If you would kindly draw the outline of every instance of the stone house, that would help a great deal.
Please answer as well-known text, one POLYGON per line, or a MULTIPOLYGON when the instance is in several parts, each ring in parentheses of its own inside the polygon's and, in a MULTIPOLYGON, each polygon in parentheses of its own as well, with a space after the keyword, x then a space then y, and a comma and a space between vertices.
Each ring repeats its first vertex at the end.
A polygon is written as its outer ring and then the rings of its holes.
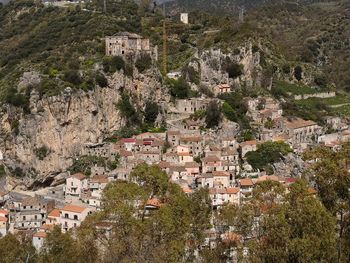
POLYGON ((215 209, 223 205, 228 203, 238 205, 240 204, 240 188, 210 188, 209 190, 209 194, 211 198, 213 208, 215 209))
POLYGON ((186 180, 186 182, 188 178, 187 177, 188 174, 184 166, 171 166, 168 173, 170 176, 172 181, 177 181, 181 179, 186 180))
POLYGON ((141 151, 135 154, 136 159, 146 162, 146 163, 152 165, 150 164, 159 163, 157 162, 161 161, 161 154, 157 151, 141 151))
POLYGON ((107 36, 105 39, 105 50, 107 56, 123 56, 121 57, 130 56, 136 56, 140 54, 147 54, 151 56, 154 60, 158 59, 157 47, 152 47, 149 39, 143 37, 137 34, 125 32, 121 32, 113 36, 107 36))
POLYGON ((213 178, 213 184, 218 188, 225 188, 230 186, 230 183, 232 178, 230 173, 226 171, 214 171, 212 172, 213 178))
POLYGON ((213 171, 220 170, 217 168, 222 166, 222 162, 219 157, 212 155, 214 156, 208 156, 202 159, 202 172, 205 173, 211 172, 213 171))
POLYGON ((40 251, 44 245, 45 242, 47 238, 47 233, 43 231, 38 231, 33 235, 32 242, 33 247, 38 251, 40 251))
POLYGON ((240 143, 241 154, 242 158, 245 157, 246 154, 251 151, 256 151, 257 149, 257 141, 255 140, 250 140, 252 141, 247 141, 240 143))
POLYGON ((232 90, 230 85, 228 84, 220 84, 214 87, 214 94, 217 95, 218 95, 231 92, 232 90))
POLYGON ((244 196, 249 196, 252 192, 254 187, 254 183, 252 179, 248 178, 244 178, 246 179, 240 179, 238 182, 240 188, 243 195, 244 196))
POLYGON ((46 224, 51 225, 60 225, 60 210, 56 208, 52 210, 47 216, 46 224))
POLYGON ((182 99, 176 100, 176 104, 175 106, 177 110, 179 113, 188 114, 192 114, 200 110, 205 110, 207 107, 210 101, 209 99, 197 98, 193 98, 191 99, 182 99))
POLYGON ((83 174, 81 173, 77 173, 72 175, 68 178, 66 180, 65 189, 64 187, 65 195, 68 196, 77 197, 81 197, 82 193, 86 190, 88 190, 88 181, 87 177, 83 174))
POLYGON ((279 122, 279 126, 291 139, 293 144, 305 143, 309 143, 313 140, 317 140, 318 135, 322 134, 321 133, 321 127, 317 125, 314 121, 299 119, 301 118, 295 118, 291 119, 281 118, 283 119, 279 122))
POLYGON ((70 204, 63 207, 60 212, 60 219, 62 232, 66 232, 71 229, 79 227, 80 225, 85 219, 88 215, 92 213, 95 209, 91 207, 87 207, 76 205, 70 204))
POLYGON ((109 182, 108 177, 103 175, 96 175, 98 176, 93 176, 89 181, 89 190, 91 191, 95 191, 102 190, 106 187, 109 182))
POLYGON ((180 143, 186 145, 188 145, 190 148, 190 153, 194 156, 200 156, 202 153, 204 149, 204 143, 205 143, 202 136, 184 136, 180 137, 180 143))
POLYGON ((201 124, 199 121, 192 120, 190 119, 186 119, 183 123, 183 129, 188 130, 196 130, 196 131, 200 130, 201 124))
POLYGON ((8 231, 9 225, 9 211, 4 209, 0 209, 0 237, 2 237, 6 235, 8 231))
POLYGON ((167 132, 168 141, 170 145, 175 146, 179 145, 180 143, 180 139, 181 135, 180 131, 176 130, 171 130, 167 132))

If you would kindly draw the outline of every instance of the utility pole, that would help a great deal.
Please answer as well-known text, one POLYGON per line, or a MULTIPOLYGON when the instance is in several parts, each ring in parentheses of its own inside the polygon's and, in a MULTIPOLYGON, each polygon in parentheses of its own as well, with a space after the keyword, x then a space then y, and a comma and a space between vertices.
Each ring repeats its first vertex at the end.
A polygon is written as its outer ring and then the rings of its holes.
POLYGON ((163 71, 164 74, 167 74, 167 40, 166 23, 166 17, 165 6, 165 2, 163 5, 163 13, 164 17, 163 24, 163 59, 162 63, 163 71))

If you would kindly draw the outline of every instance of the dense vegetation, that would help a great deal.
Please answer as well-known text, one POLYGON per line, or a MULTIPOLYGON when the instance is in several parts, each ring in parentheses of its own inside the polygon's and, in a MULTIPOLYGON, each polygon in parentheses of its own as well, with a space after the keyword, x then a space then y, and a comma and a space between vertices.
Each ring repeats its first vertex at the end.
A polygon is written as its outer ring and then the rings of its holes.
POLYGON ((292 150, 289 145, 283 142, 266 142, 257 146, 257 151, 252 151, 247 153, 245 157, 246 157, 248 162, 254 169, 258 169, 263 170, 269 169, 269 165, 282 160, 282 158, 292 151, 292 150))

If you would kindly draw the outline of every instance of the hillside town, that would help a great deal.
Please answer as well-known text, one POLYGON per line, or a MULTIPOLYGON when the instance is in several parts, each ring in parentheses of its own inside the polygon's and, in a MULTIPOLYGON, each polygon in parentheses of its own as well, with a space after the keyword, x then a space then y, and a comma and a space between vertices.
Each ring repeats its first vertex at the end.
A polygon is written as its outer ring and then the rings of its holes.
MULTIPOLYGON (((130 175, 138 164, 157 165, 168 175, 169 179, 179 185, 185 194, 189 195, 201 188, 208 188, 213 210, 227 204, 239 205, 249 199, 255 186, 264 181, 269 180, 278 182, 287 188, 300 177, 305 164, 300 159, 302 152, 318 145, 323 145, 335 151, 339 150, 345 142, 350 141, 350 129, 338 118, 327 118, 327 123, 336 132, 325 135, 325 129, 314 122, 297 118, 290 119, 285 117, 278 102, 268 96, 255 99, 247 99, 248 114, 260 132, 257 139, 239 142, 233 126, 224 127, 218 131, 203 130, 203 124, 188 117, 174 122, 168 121, 170 127, 167 131, 154 133, 148 132, 139 134, 129 138, 123 138, 114 142, 105 142, 85 145, 81 152, 81 156, 103 157, 111 161, 118 160, 118 166, 113 170, 97 166, 91 167, 91 174, 78 173, 70 174, 63 185, 47 188, 34 192, 1 191, 0 232, 3 237, 8 233, 24 232, 31 236, 33 244, 38 250, 43 246, 47 233, 55 226, 59 226, 63 232, 78 228, 87 216, 101 209, 104 189, 109 183, 118 180, 130 180, 130 175), (285 166, 300 165, 295 169, 275 169, 272 174, 253 169, 246 159, 248 152, 256 151, 265 142, 284 142, 294 150, 289 154, 292 163, 283 164, 285 166), (263 126, 266 121, 272 121, 272 125, 268 129, 263 126)), ((190 116, 198 110, 205 109, 211 99, 178 100, 174 106, 173 111, 182 116, 190 116)), ((146 209, 152 210, 160 208, 160 201, 153 197, 146 204, 146 209)), ((310 195, 317 191, 310 186, 310 195)))
MULTIPOLYGON (((97 72, 95 77, 83 83, 81 78, 91 76, 78 66, 74 72, 60 74, 56 68, 49 68, 44 75, 34 72, 25 72, 20 79, 19 90, 25 90, 28 101, 22 112, 13 109, 18 105, 9 106, 0 123, 0 136, 6 134, 0 144, 0 232, 0 238, 13 235, 29 239, 37 254, 47 251, 47 238, 56 230, 78 240, 78 231, 86 222, 107 241, 116 231, 115 226, 129 216, 142 225, 148 231, 137 233, 138 237, 149 231, 159 231, 162 240, 163 229, 157 230, 157 222, 148 225, 144 222, 173 201, 173 207, 179 205, 171 196, 184 196, 197 204, 201 213, 206 200, 210 210, 206 226, 197 231, 191 222, 184 234, 184 251, 178 253, 184 262, 201 262, 202 251, 219 249, 225 260, 219 262, 243 262, 239 258, 248 258, 250 240, 258 240, 263 248, 267 238, 258 232, 265 222, 265 216, 278 205, 299 208, 298 198, 288 194, 294 191, 301 195, 305 194, 301 189, 290 190, 301 181, 306 185, 306 196, 316 200, 320 189, 328 188, 318 181, 315 172, 308 173, 320 160, 317 155, 305 156, 316 148, 327 153, 330 160, 350 144, 350 117, 336 111, 350 105, 347 93, 335 91, 335 87, 322 83, 323 79, 312 80, 310 67, 297 66, 274 68, 268 79, 262 66, 269 59, 261 43, 253 44, 250 39, 229 54, 219 49, 195 50, 186 60, 186 66, 167 71, 167 45, 163 43, 163 54, 155 43, 160 36, 147 37, 134 33, 122 31, 100 37, 99 49, 104 50, 95 64, 93 60, 82 62, 87 67, 91 66, 97 72), (111 199, 106 192, 115 185, 123 183, 145 189, 153 184, 160 189, 145 191, 135 197, 132 193, 120 202, 128 208, 115 206, 127 215, 124 219, 117 211, 105 211, 111 199), (244 219, 251 221, 247 233, 238 230, 245 222, 229 222, 241 208, 249 207, 251 214, 243 214, 244 219), (141 168, 147 170, 143 176, 148 177, 156 169, 156 179, 142 181, 134 174, 141 168), (53 80, 64 86, 58 95, 52 91, 53 80), (309 113, 302 106, 315 105, 316 112, 309 113), (256 190, 265 191, 255 205, 256 190), (209 199, 192 198, 199 193, 206 193, 209 199), (220 218, 222 210, 228 213, 224 219, 220 218), (166 188, 162 183, 162 175, 166 178, 166 188), (44 85, 40 84, 44 78, 50 79, 44 85), (192 261, 184 257, 193 253, 192 261), (172 193, 169 184, 176 185, 172 193), (194 237, 196 230, 202 238, 194 237), (35 83, 41 88, 34 90, 35 83)), ((349 215, 345 210, 349 188, 340 183, 333 189, 341 189, 341 205, 331 204, 333 215, 340 227, 339 237, 343 236, 343 222, 349 215)), ((76 1, 43 1, 48 8, 81 5, 76 1)), ((183 12, 174 21, 184 27, 190 27, 191 14, 183 12)), ((172 217, 186 218, 186 213, 182 211, 166 211, 159 220, 172 217)), ((171 38, 180 41, 179 34, 166 35, 167 18, 164 13, 163 32, 164 42, 171 38)), ((293 225, 292 214, 276 209, 288 224, 293 225)), ((108 241, 104 244, 98 240, 95 245, 104 253, 110 248, 108 241)), ((244 24, 244 8, 239 9, 239 25, 244 24)), ((344 161, 342 175, 349 173, 348 162, 344 161)), ((210 28, 204 35, 210 35, 220 31, 210 28)), ((316 224, 335 229, 331 224, 325 225, 315 220, 316 224)), ((120 190, 111 196, 128 194, 120 190)), ((268 259, 262 262, 279 262, 268 259)), ((120 262, 115 258, 108 262, 120 262)), ((152 23, 146 19, 141 23, 152 23)), ((135 250, 142 249, 142 244, 135 250)))

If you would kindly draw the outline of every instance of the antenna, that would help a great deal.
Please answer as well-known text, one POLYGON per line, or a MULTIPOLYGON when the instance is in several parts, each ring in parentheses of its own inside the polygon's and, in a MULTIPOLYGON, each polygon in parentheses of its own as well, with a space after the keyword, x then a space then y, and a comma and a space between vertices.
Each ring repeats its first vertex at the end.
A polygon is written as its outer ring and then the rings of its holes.
POLYGON ((165 2, 163 5, 163 13, 164 17, 163 24, 163 62, 162 60, 163 72, 165 74, 167 74, 167 40, 166 23, 166 19, 165 2))
POLYGON ((239 7, 239 21, 240 23, 244 23, 244 16, 245 8, 246 7, 243 6, 239 7))

